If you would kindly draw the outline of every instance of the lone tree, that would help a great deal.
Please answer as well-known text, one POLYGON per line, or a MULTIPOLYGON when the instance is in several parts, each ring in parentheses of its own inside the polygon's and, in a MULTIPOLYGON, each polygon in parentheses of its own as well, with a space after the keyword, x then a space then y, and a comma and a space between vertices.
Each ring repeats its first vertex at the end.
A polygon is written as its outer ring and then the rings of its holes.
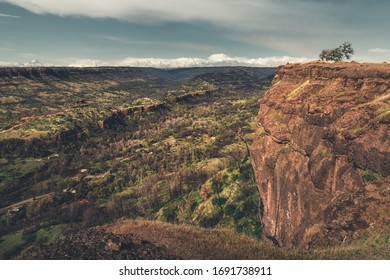
POLYGON ((319 58, 323 61, 334 61, 336 62, 341 61, 345 58, 349 60, 350 59, 352 54, 354 54, 354 51, 351 45, 351 43, 347 42, 345 42, 340 46, 336 48, 331 50, 327 49, 322 50, 320 54, 319 53, 319 58))

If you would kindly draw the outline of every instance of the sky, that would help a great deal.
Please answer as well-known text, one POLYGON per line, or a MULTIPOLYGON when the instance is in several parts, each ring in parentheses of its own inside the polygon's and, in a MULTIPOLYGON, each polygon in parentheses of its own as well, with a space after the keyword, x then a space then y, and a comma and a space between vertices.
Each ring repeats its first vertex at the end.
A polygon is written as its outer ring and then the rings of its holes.
POLYGON ((318 59, 318 55, 322 49, 332 49, 347 41, 351 43, 355 51, 352 60, 362 62, 389 62, 390 58, 390 1, 384 0, 193 0, 0 0, 0 65, 109 66, 139 66, 168 68, 177 67, 241 65, 246 66, 276 66, 287 63, 304 62, 318 59))

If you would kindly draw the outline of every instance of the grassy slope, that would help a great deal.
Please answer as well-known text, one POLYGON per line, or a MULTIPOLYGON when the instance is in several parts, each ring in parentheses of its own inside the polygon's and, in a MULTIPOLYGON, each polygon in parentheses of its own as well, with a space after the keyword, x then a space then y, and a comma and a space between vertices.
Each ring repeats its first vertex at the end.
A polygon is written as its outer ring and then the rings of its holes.
POLYGON ((359 240, 349 245, 318 249, 306 250, 282 249, 269 245, 263 241, 251 238, 245 235, 235 233, 229 230, 217 229, 206 229, 198 227, 182 225, 174 225, 155 221, 137 220, 125 220, 115 224, 107 226, 107 231, 117 234, 132 234, 140 238, 148 240, 158 245, 166 247, 171 254, 177 255, 185 259, 353 259, 389 259, 389 246, 388 244, 389 236, 385 234, 374 234, 371 238, 364 240, 359 240))
POLYGON ((16 252, 18 252, 24 246, 26 242, 23 239, 23 235, 22 231, 18 231, 18 232, 11 234, 3 236, 0 239, 0 259, 6 259, 10 256, 16 252))
POLYGON ((62 239, 66 234, 70 226, 66 224, 60 224, 53 226, 46 226, 42 227, 37 231, 28 229, 19 231, 6 235, 0 237, 0 259, 8 259, 12 257, 20 252, 28 246, 34 241, 39 244, 50 244, 54 242, 59 239, 62 239))

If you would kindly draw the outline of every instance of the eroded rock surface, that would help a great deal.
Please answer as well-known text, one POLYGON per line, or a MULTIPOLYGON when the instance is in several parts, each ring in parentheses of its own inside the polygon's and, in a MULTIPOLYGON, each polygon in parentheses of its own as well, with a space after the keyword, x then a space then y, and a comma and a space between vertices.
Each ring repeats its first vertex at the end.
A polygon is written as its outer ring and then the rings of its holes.
POLYGON ((251 150, 252 163, 264 207, 262 222, 266 235, 276 244, 283 246, 297 246, 326 245, 350 241, 358 236, 362 231, 379 229, 389 224, 390 154, 389 126, 390 122, 390 68, 389 64, 327 63, 311 63, 298 65, 284 65, 277 70, 272 86, 260 102, 260 109, 257 121, 258 128, 251 150))

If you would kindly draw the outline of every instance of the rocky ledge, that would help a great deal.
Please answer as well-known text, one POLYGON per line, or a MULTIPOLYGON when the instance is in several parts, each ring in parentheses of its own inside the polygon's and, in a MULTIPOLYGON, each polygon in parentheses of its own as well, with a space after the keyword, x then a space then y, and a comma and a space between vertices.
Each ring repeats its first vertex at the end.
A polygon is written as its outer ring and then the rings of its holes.
POLYGON ((262 222, 265 234, 275 244, 288 247, 303 246, 328 245, 350 241, 368 231, 380 230, 389 225, 390 189, 390 136, 390 64, 326 63, 310 63, 297 65, 286 65, 278 68, 271 87, 260 102, 260 109, 257 121, 258 128, 251 150, 252 163, 264 207, 262 222))

